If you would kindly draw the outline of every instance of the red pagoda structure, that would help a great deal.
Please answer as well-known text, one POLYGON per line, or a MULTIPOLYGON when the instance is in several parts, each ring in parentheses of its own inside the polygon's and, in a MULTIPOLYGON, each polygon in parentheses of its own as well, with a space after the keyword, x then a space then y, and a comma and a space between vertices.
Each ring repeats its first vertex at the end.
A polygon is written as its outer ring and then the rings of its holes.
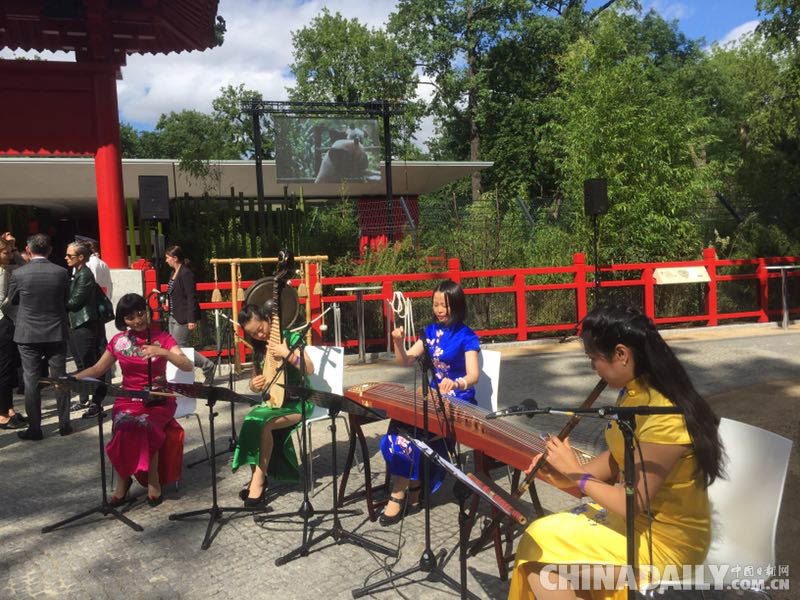
POLYGON ((123 211, 124 204, 116 80, 120 78, 128 53, 165 53, 207 49, 220 44, 225 22, 217 16, 218 0, 4 0, 0 5, 0 47, 23 50, 75 52, 75 62, 27 60, 0 60, 0 155, 94 156, 100 241, 104 260, 113 268, 128 268, 128 261, 124 237, 123 211))

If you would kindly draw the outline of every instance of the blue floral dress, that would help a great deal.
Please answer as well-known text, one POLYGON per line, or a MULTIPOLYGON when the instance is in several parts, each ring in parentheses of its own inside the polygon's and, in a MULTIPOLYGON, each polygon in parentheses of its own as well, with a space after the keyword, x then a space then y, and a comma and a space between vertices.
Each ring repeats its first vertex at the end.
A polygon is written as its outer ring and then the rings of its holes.
MULTIPOLYGON (((453 380, 466 375, 466 351, 481 351, 477 335, 467 326, 462 323, 448 327, 435 323, 426 327, 424 334, 433 359, 435 385, 445 378, 453 380)), ((381 440, 381 450, 390 474, 417 481, 422 479, 421 452, 408 441, 408 437, 423 438, 423 431, 414 432, 413 428, 405 424, 392 420, 386 433, 381 440)), ((451 399, 476 404, 474 387, 463 390, 453 390, 450 395, 451 399)), ((441 484, 446 473, 435 465, 431 465, 431 490, 436 491, 441 484)), ((445 438, 427 442, 441 456, 448 458, 448 446, 445 438)))

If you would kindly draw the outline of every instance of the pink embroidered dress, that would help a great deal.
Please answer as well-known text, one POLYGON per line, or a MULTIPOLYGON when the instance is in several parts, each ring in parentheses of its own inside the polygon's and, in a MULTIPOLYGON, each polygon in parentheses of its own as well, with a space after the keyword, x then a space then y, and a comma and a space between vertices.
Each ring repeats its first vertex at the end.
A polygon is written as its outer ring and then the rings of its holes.
MULTIPOLYGON (((183 430, 173 418, 176 410, 176 400, 172 397, 165 398, 163 403, 147 406, 138 398, 116 397, 111 418, 113 422, 111 441, 106 446, 107 456, 117 472, 124 478, 134 475, 140 483, 146 485, 150 459, 154 453, 159 451, 159 472, 161 485, 170 483, 180 478, 183 443, 183 430)), ((122 388, 130 390, 145 390, 148 383, 148 361, 142 355, 141 347, 147 344, 147 331, 138 332, 129 330, 113 337, 106 348, 119 362, 123 376, 122 388)), ((151 331, 151 344, 170 350, 177 342, 167 333, 154 328, 151 331)), ((167 358, 159 357, 152 360, 152 379, 165 376, 167 358)))

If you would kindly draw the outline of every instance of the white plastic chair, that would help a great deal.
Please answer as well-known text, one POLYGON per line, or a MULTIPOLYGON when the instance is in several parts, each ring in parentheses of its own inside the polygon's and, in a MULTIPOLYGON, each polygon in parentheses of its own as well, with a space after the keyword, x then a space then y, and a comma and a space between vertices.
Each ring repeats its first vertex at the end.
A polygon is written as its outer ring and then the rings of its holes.
MULTIPOLYGON (((199 416, 196 412, 197 402, 197 398, 190 398, 176 393, 176 412, 174 416, 175 419, 194 416, 197 420, 207 459, 210 457, 203 430, 201 421, 199 416)), ((185 384, 191 384, 195 382, 195 377, 194 368, 190 371, 182 371, 170 362, 167 362, 166 371, 166 379, 168 383, 185 384)), ((181 348, 182 352, 194 365, 194 356, 195 352, 194 348, 181 348)))
POLYGON ((497 407, 500 376, 501 352, 494 350, 486 350, 482 349, 478 354, 479 362, 479 379, 475 386, 475 397, 478 406, 488 411, 496 411, 497 407))
MULTIPOLYGON (((314 390, 330 392, 339 395, 343 395, 344 365, 344 348, 335 346, 307 346, 306 351, 313 365, 313 373, 308 375, 309 385, 314 390)), ((315 489, 313 471, 313 449, 311 431, 314 423, 329 419, 328 410, 317 405, 306 420, 307 443, 309 466, 309 475, 312 487, 312 497, 315 489)), ((343 420, 349 438, 349 427, 346 413, 339 413, 336 417, 343 420)), ((296 429, 298 446, 301 442, 301 426, 296 429)))
MULTIPOLYGON (((719 478, 708 488, 711 511, 712 542, 705 561, 701 580, 698 572, 693 579, 680 581, 681 588, 707 589, 715 582, 728 588, 734 579, 747 579, 751 591, 764 592, 764 586, 769 578, 768 573, 776 568, 775 542, 780 509, 792 446, 791 440, 751 425, 724 418, 720 421, 719 432, 727 457, 725 464, 725 479, 719 478), (753 575, 744 574, 744 567, 753 567, 753 575), (714 582, 714 572, 722 576, 722 581, 714 582), (738 565, 743 569, 737 572, 731 569, 738 565), (760 587, 756 580, 762 580, 760 587), (709 565, 716 567, 713 572, 709 565)), ((662 581, 661 589, 670 587, 676 581, 662 581)))
POLYGON ((489 411, 497 411, 497 406, 500 375, 501 352, 494 350, 481 350, 478 354, 480 372, 479 379, 475 387, 475 395, 478 406, 489 411))

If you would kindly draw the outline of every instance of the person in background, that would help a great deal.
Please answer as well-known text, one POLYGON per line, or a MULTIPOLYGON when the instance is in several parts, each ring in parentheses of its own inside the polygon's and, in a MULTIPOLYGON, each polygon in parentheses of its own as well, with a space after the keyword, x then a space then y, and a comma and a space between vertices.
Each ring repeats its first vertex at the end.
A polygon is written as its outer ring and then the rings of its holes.
MULTIPOLYGON (((0 238, 10 244, 12 261, 11 264, 15 267, 25 265, 30 261, 30 256, 25 249, 21 254, 16 245, 16 239, 11 232, 4 232, 0 238)), ((24 396, 24 378, 21 363, 19 363, 17 369, 17 393, 24 396)), ((46 377, 48 372, 48 367, 46 362, 42 361, 40 368, 41 377, 46 377)), ((6 286, 9 284, 7 279, 6 286)))
MULTIPOLYGON (((92 254, 86 266, 91 270, 96 282, 106 296, 109 300, 113 300, 113 283, 108 265, 100 258, 99 251, 99 244, 96 240, 89 238, 85 238, 85 242, 91 247, 92 254)), ((98 343, 98 357, 102 355, 108 343, 107 334, 105 325, 101 323, 99 330, 98 343)), ((112 379, 113 368, 105 375, 105 380, 110 384, 112 379)), ((76 235, 76 240, 80 237, 76 235)))
POLYGON ((113 283, 111 277, 110 270, 107 264, 100 258, 99 251, 99 245, 97 241, 86 237, 84 241, 90 248, 92 253, 87 263, 88 267, 94 276, 95 280, 108 298, 111 299, 113 294, 113 283))
MULTIPOLYGON (((13 410, 13 390, 17 383, 18 375, 19 356, 17 346, 14 341, 14 324, 12 318, 14 307, 10 305, 6 310, 0 309, 0 429, 16 429, 22 427, 27 420, 13 410)), ((5 233, 0 239, 0 308, 5 300, 7 294, 11 273, 18 266, 12 263, 15 250, 13 243, 8 240, 5 233)))
MULTIPOLYGON (((67 301, 67 310, 70 331, 69 344, 72 355, 78 369, 83 370, 96 363, 100 356, 99 349, 100 331, 103 325, 100 321, 97 306, 97 291, 94 277, 87 264, 91 255, 91 249, 87 244, 75 242, 67 247, 65 258, 67 266, 74 270, 67 301)), ((90 418, 96 416, 100 409, 105 395, 97 389, 90 404, 88 392, 82 392, 71 408, 72 411, 87 409, 81 418, 90 418)))
MULTIPOLYGON (((20 439, 37 441, 43 439, 41 420, 40 366, 43 360, 47 361, 51 377, 63 377, 66 373, 66 352, 68 325, 66 306, 69 289, 69 275, 67 270, 49 261, 48 257, 52 249, 50 238, 44 234, 35 234, 29 238, 26 249, 31 256, 30 262, 12 272, 7 294, 6 302, 18 304, 15 325, 14 340, 18 346, 24 373, 26 410, 28 421, 28 429, 18 432, 20 439)), ((65 390, 56 388, 56 395, 60 434, 64 436, 72 433, 69 409, 69 395, 65 390)))
MULTIPOLYGON (((168 282, 167 294, 169 301, 169 333, 182 348, 189 345, 190 332, 196 328, 200 318, 200 310, 196 295, 196 285, 195 276, 191 268, 191 261, 186 258, 180 246, 174 245, 166 249, 165 257, 166 263, 174 270, 168 282)), ((197 351, 194 356, 194 364, 202 369, 204 376, 204 385, 210 385, 212 381, 214 372, 214 363, 197 351)))
POLYGON ((11 247, 12 264, 19 266, 26 264, 30 259, 30 255, 25 251, 24 253, 20 253, 16 246, 16 240, 11 232, 4 232, 0 238, 1 239, 9 243, 11 247))

